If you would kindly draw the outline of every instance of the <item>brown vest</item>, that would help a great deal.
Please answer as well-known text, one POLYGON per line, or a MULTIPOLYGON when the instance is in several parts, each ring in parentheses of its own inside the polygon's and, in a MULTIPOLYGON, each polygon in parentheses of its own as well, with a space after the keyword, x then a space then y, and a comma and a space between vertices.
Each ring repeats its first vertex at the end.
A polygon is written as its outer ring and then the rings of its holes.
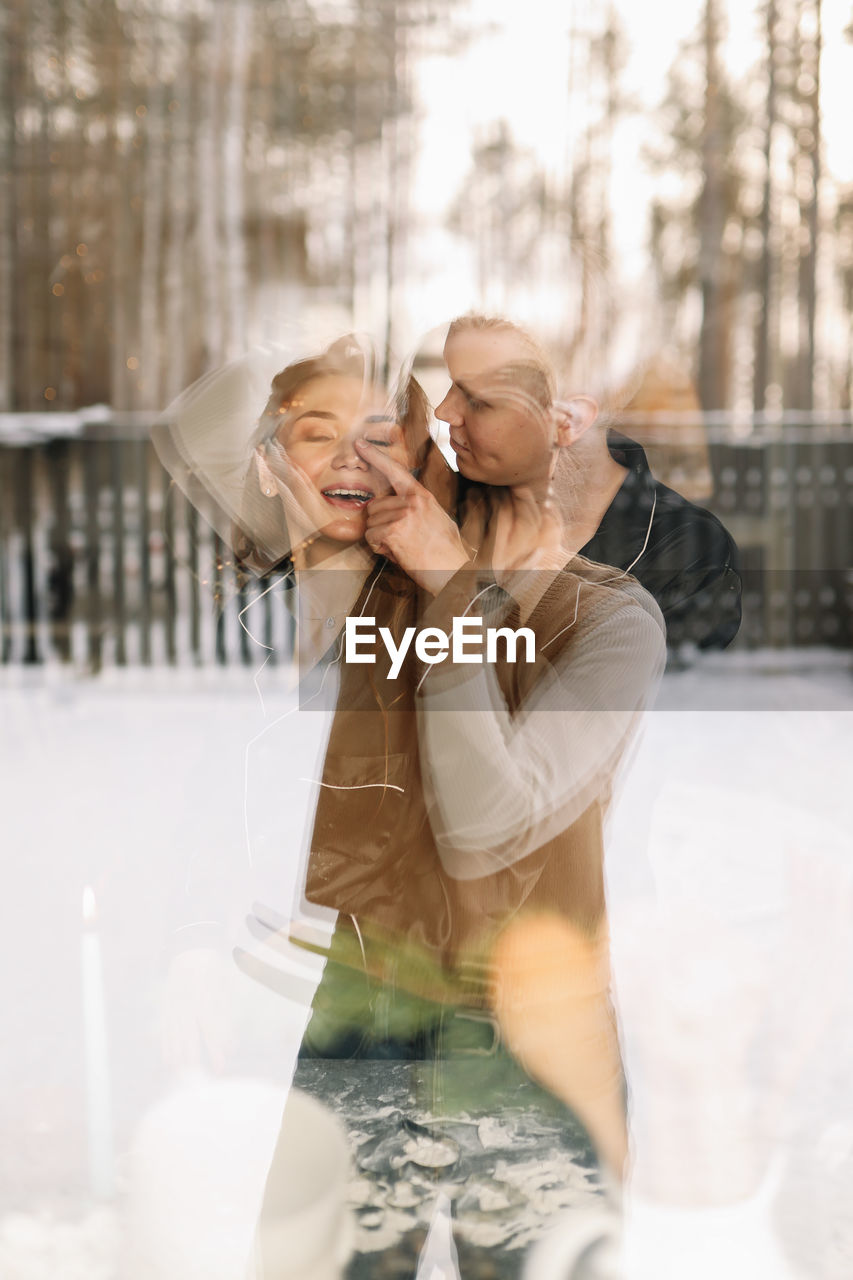
MULTIPOLYGON (((490 938, 521 910, 550 909, 590 931, 600 924, 605 910, 603 871, 602 818, 611 779, 603 777, 600 795, 571 826, 510 867, 474 880, 455 880, 445 872, 438 854, 423 795, 414 698, 419 665, 410 649, 398 679, 388 679, 389 659, 379 644, 376 666, 342 664, 340 692, 327 750, 312 839, 305 894, 308 900, 355 918, 366 932, 424 948, 432 961, 455 973, 481 972, 490 938)), ((637 583, 577 557, 553 581, 526 623, 538 637, 536 663, 497 663, 497 677, 511 713, 517 713, 545 667, 580 644, 614 610, 636 598, 637 583), (562 632, 544 655, 540 647, 562 632)), ((388 565, 372 591, 367 612, 399 636, 405 626, 418 624, 417 594, 400 590, 400 576, 388 565)))

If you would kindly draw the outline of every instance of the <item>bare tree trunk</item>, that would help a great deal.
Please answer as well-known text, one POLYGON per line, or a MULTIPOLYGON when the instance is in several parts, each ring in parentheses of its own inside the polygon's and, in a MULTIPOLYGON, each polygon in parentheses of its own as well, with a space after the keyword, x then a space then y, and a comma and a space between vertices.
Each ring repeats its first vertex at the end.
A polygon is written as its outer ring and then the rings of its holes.
POLYGON ((159 73, 162 62, 163 17, 155 8, 150 14, 148 75, 149 83, 145 118, 146 147, 143 184, 142 249, 140 269, 139 313, 140 335, 140 393, 145 407, 157 407, 161 402, 163 386, 162 365, 163 356, 161 298, 161 267, 164 221, 164 187, 166 159, 164 151, 165 110, 164 89, 159 73))
MULTIPOLYGON (((63 290, 59 307, 56 380, 57 400, 63 407, 73 407, 81 403, 80 395, 84 393, 81 345, 86 323, 86 286, 88 243, 80 213, 85 185, 83 108, 75 103, 73 108, 75 120, 73 128, 61 134, 60 164, 56 164, 56 151, 51 154, 51 192, 53 205, 62 211, 53 228, 59 269, 53 265, 53 274, 63 290), (71 255, 71 247, 80 244, 81 250, 69 270, 63 266, 71 255)), ((56 53, 64 82, 60 101, 65 108, 71 105, 71 87, 67 69, 75 58, 75 27, 76 7, 73 0, 55 6, 56 53)))
POLYGON ((388 61, 390 81, 390 117, 384 130, 386 145, 386 194, 387 206, 385 212, 385 326, 383 360, 383 376, 387 380, 390 375, 393 341, 395 272, 399 214, 398 209, 400 178, 400 124, 399 115, 400 93, 398 58, 401 53, 399 30, 396 20, 396 6, 392 4, 387 11, 384 37, 388 43, 388 61))
POLYGON ((611 339, 614 319, 613 297, 611 284, 612 214, 611 187, 613 146, 617 119, 619 112, 618 77, 618 47, 619 33, 615 5, 610 3, 608 10, 607 26, 604 37, 604 66, 606 89, 605 113, 602 122, 602 149, 600 158, 601 206, 599 223, 598 242, 603 287, 607 290, 603 304, 602 327, 599 340, 608 348, 611 339))
POLYGON ((723 302, 723 258, 721 245, 725 219, 723 186, 724 146, 722 123, 720 116, 719 25, 718 0, 705 0, 704 21, 705 81, 705 111, 702 142, 703 185, 699 210, 699 277, 702 299, 702 323, 700 337, 698 388, 702 409, 707 410, 725 407, 727 396, 728 359, 725 309, 723 302))
POLYGON ((173 40, 181 42, 181 55, 177 61, 183 72, 179 79, 179 95, 169 103, 168 147, 168 191, 165 219, 164 331, 166 344, 163 392, 166 402, 179 393, 189 376, 187 353, 186 332, 189 319, 187 301, 192 291, 192 274, 188 261, 188 227, 190 196, 187 179, 191 171, 192 146, 191 131, 193 116, 192 104, 196 78, 190 43, 186 38, 187 22, 174 23, 173 40))
POLYGON ((801 340, 800 345, 800 359, 802 371, 800 385, 801 408, 811 412, 814 407, 814 394, 816 347, 817 269, 819 226, 820 141, 821 129, 819 95, 820 87, 821 33, 821 0, 810 0, 815 26, 814 39, 809 41, 810 56, 803 59, 806 74, 810 74, 812 87, 806 95, 809 123, 805 132, 810 135, 810 139, 802 149, 803 172, 808 175, 808 199, 801 205, 802 231, 806 248, 800 259, 801 340))
MULTIPOLYGON (((51 131, 56 98, 40 95, 40 126, 32 157, 29 220, 32 230, 27 288, 29 313, 24 323, 28 325, 26 403, 28 409, 42 409, 56 397, 59 369, 57 357, 58 345, 56 339, 59 318, 56 313, 58 298, 53 295, 50 283, 52 267, 52 200, 51 131)), ((53 51, 52 11, 43 4, 31 7, 35 21, 33 25, 40 52, 53 51)))
POLYGON ((772 307, 771 292, 773 277, 774 256, 771 236, 773 191, 772 160, 776 113, 777 0, 768 0, 766 18, 768 81, 767 86, 764 155, 765 166, 764 189, 760 223, 762 246, 758 283, 759 303, 760 307, 756 332, 753 378, 753 406, 756 411, 763 411, 766 405, 766 392, 770 376, 770 323, 772 307))
POLYGON ((246 263, 244 229, 245 122, 246 69, 252 24, 251 11, 245 0, 232 0, 229 10, 228 36, 229 44, 228 75, 223 132, 223 232, 225 254, 224 321, 225 337, 224 354, 234 357, 246 347, 246 263))
POLYGON ((257 15, 254 28, 258 39, 257 80, 250 103, 252 162, 248 182, 249 222, 253 232, 249 247, 249 277, 252 287, 260 293, 263 305, 252 316, 260 319, 262 336, 266 340, 270 335, 270 319, 274 312, 271 290, 276 298, 280 287, 281 255, 279 228, 271 215, 272 202, 270 197, 275 175, 270 164, 264 161, 275 133, 275 107, 274 86, 276 82, 277 62, 275 46, 270 34, 271 16, 269 10, 257 15))
POLYGON ((195 174, 196 236, 199 311, 191 320, 198 329, 201 344, 199 368, 192 371, 196 377, 222 359, 223 316, 219 244, 219 197, 223 186, 220 168, 220 119, 223 23, 221 5, 215 3, 208 22, 201 18, 197 26, 201 47, 198 53, 197 69, 202 79, 202 90, 199 96, 199 116, 196 121, 195 174))
POLYGON ((112 51, 108 118, 110 122, 112 146, 109 180, 112 187, 110 221, 112 236, 111 293, 110 400, 115 409, 123 409, 129 406, 128 370, 126 362, 128 358, 131 277, 133 273, 131 227, 132 195, 122 130, 130 121, 129 99, 132 89, 126 55, 126 43, 121 14, 116 8, 114 17, 116 40, 112 51))
POLYGON ((3 65, 2 100, 2 162, 0 166, 0 316, 0 402, 5 409, 14 410, 21 407, 23 394, 23 369, 22 350, 24 327, 22 250, 19 241, 20 166, 21 152, 17 137, 17 113, 24 100, 25 84, 27 9, 23 0, 15 0, 4 9, 0 37, 3 65))

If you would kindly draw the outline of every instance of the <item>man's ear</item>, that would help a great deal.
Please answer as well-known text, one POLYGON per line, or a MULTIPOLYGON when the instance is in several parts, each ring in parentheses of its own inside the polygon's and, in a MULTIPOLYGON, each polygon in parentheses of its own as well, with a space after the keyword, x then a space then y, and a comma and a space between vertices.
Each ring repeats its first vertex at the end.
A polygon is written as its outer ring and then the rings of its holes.
POLYGON ((255 455, 259 486, 262 493, 266 496, 270 497, 275 495, 278 487, 274 476, 267 461, 264 446, 259 444, 255 450, 255 455))
POLYGON ((599 405, 592 397, 585 395, 576 395, 567 400, 554 401, 553 409, 556 431, 556 444, 560 447, 569 447, 582 437, 598 418, 599 405))

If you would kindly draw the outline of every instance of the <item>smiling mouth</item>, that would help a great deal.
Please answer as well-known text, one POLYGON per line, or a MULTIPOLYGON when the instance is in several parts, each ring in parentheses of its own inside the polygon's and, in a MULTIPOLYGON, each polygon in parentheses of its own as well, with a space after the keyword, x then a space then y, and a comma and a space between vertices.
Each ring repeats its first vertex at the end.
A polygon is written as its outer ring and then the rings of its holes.
POLYGON ((375 496, 372 491, 360 488, 352 488, 336 487, 322 490, 322 495, 330 505, 349 510, 357 510, 363 507, 375 496))
POLYGON ((451 446, 456 452, 468 452, 467 447, 462 444, 454 439, 452 435, 449 437, 451 446))

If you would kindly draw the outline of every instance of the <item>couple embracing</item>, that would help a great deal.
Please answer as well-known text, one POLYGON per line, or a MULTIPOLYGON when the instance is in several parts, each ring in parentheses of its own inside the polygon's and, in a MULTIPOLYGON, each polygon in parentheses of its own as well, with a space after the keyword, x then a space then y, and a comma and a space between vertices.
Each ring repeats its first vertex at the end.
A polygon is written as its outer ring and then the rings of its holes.
MULTIPOLYGON (((582 388, 557 386, 553 363, 529 333, 506 320, 468 315, 449 325, 443 355, 450 388, 433 412, 447 427, 458 470, 452 472, 429 433, 429 402, 410 371, 389 396, 363 343, 349 337, 278 372, 259 424, 243 448, 212 446, 203 416, 178 413, 160 432, 161 455, 190 493, 200 486, 228 515, 235 554, 248 570, 290 586, 306 687, 319 688, 335 666, 339 684, 311 834, 303 907, 331 907, 339 917, 301 1052, 306 1055, 426 1059, 455 1064, 459 1096, 508 1097, 514 1080, 527 1077, 582 1118, 603 1161, 620 1177, 625 1159, 624 1088, 610 1000, 602 828, 617 772, 665 665, 666 611, 689 611, 696 567, 669 557, 654 564, 663 611, 634 575, 678 522, 712 530, 699 575, 704 589, 731 591, 729 546, 707 516, 659 485, 606 565, 589 556, 635 476, 629 460, 609 443, 596 400, 582 388), (482 655, 429 647, 465 619, 467 628, 533 634, 532 650, 506 644, 482 655), (369 663, 347 660, 347 619, 369 622, 392 642, 369 663), (392 671, 392 655, 407 634, 426 638, 392 671)), ((287 935, 305 944, 295 923, 287 935)))

